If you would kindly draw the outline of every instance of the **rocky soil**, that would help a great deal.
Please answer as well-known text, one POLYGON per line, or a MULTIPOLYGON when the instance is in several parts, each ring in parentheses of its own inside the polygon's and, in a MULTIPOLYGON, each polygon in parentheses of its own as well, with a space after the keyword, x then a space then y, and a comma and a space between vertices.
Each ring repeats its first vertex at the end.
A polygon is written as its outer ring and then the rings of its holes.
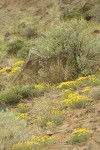
MULTIPOLYGON (((41 149, 42 150, 100 150, 100 100, 95 101, 91 100, 91 105, 89 108, 85 109, 77 109, 73 110, 69 109, 66 109, 66 116, 64 121, 61 125, 57 126, 53 129, 49 131, 46 128, 42 129, 38 129, 38 133, 39 135, 46 134, 49 132, 53 135, 51 136, 56 138, 56 143, 54 146, 41 149), (77 144, 73 144, 73 146, 70 142, 70 139, 72 131, 80 128, 84 128, 89 129, 92 131, 92 135, 87 142, 85 142, 77 144)), ((33 108, 29 114, 29 124, 35 129, 34 119, 36 118, 36 113, 38 109, 39 104, 43 102, 41 101, 47 100, 48 102, 48 100, 52 102, 56 105, 58 105, 61 99, 63 99, 63 94, 57 90, 56 89, 48 93, 43 96, 38 98, 34 98, 32 103, 30 104, 34 107, 33 108), (37 106, 37 102, 38 100, 38 104, 37 106)))

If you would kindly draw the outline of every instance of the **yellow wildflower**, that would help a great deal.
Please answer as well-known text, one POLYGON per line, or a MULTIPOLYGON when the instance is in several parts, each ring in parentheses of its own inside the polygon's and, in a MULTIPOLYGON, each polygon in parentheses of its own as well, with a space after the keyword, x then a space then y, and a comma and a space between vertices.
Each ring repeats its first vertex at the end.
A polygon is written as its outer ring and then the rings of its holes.
POLYGON ((49 121, 48 123, 47 121, 47 126, 52 126, 53 125, 53 121, 49 121))
POLYGON ((44 84, 38 84, 34 86, 35 88, 35 89, 39 90, 44 89, 45 85, 44 87, 44 84))
POLYGON ((25 113, 23 113, 19 114, 16 118, 17 120, 22 119, 23 119, 29 114, 25 113))
POLYGON ((79 81, 83 81, 89 78, 88 77, 88 76, 84 77, 80 77, 76 80, 79 81))
POLYGON ((60 112, 61 111, 57 108, 52 108, 51 113, 54 114, 59 114, 60 112))
POLYGON ((16 68, 12 68, 12 70, 8 75, 8 77, 11 77, 15 75, 21 68, 19 67, 14 67, 16 68))
POLYGON ((89 130, 82 128, 81 129, 73 131, 72 134, 76 134, 80 135, 83 134, 90 133, 90 130, 89 130))
POLYGON ((13 67, 17 67, 20 66, 21 67, 23 65, 24 61, 19 61, 15 63, 14 62, 13 67))
POLYGON ((45 140, 49 140, 53 139, 49 136, 46 135, 42 137, 41 140, 43 142, 47 141, 45 140))
POLYGON ((13 144, 12 150, 23 149, 29 148, 32 149, 33 143, 34 145, 33 141, 27 141, 29 142, 18 143, 14 145, 13 144))
POLYGON ((84 87, 82 90, 82 92, 84 92, 89 91, 91 87, 84 87))
POLYGON ((61 89, 69 87, 75 85, 77 83, 74 81, 70 81, 66 82, 62 82, 59 86, 58 84, 57 88, 61 89))
POLYGON ((21 108, 29 106, 28 105, 24 103, 21 103, 17 105, 17 108, 21 108))
POLYGON ((72 102, 76 102, 84 100, 87 100, 88 99, 87 96, 79 95, 79 93, 77 92, 73 93, 75 94, 70 94, 67 96, 69 97, 63 100, 61 100, 61 103, 65 103, 68 104, 72 102))
POLYGON ((76 81, 82 82, 87 81, 91 81, 95 80, 96 77, 93 75, 88 75, 90 76, 83 77, 79 77, 76 81))
POLYGON ((41 120, 45 118, 42 116, 38 116, 36 119, 36 121, 40 121, 41 120))
POLYGON ((0 70, 0 73, 6 72, 11 70, 11 67, 7 66, 9 67, 6 67, 0 70))

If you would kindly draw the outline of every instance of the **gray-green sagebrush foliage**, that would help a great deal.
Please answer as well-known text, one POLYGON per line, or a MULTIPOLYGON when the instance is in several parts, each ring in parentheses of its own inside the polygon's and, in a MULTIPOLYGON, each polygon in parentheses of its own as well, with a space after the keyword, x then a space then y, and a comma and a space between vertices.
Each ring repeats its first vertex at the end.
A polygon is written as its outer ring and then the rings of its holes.
POLYGON ((93 67, 97 65, 97 66, 100 65, 99 56, 100 58, 100 37, 99 35, 95 37, 90 33, 89 32, 89 27, 86 21, 82 19, 83 20, 73 20, 59 24, 60 25, 52 26, 51 29, 47 32, 46 32, 44 37, 43 37, 36 43, 36 47, 41 53, 49 58, 52 57, 56 57, 60 62, 60 59, 65 59, 66 57, 66 61, 64 62, 66 66, 67 71, 66 69, 67 77, 68 79, 72 79, 73 77, 77 77, 80 73, 84 75, 91 73, 94 69, 93 67), (60 57, 63 55, 63 58, 60 57))

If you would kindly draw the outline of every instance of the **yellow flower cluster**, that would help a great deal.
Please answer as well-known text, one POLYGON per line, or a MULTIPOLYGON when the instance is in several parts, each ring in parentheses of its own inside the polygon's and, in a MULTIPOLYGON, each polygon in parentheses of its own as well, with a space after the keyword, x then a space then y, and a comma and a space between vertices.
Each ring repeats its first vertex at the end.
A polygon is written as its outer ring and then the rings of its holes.
POLYGON ((45 85, 43 84, 38 84, 34 86, 36 88, 34 89, 40 90, 45 88, 45 85))
POLYGON ((55 126, 56 125, 61 124, 62 121, 64 117, 65 112, 60 110, 61 109, 55 108, 53 108, 47 111, 49 112, 44 116, 39 116, 35 119, 37 123, 38 126, 43 128, 44 126, 51 127, 51 128, 55 126))
POLYGON ((45 118, 42 116, 38 116, 36 119, 36 121, 40 121, 45 118))
POLYGON ((76 81, 69 81, 67 82, 63 82, 59 85, 56 87, 60 89, 68 88, 72 86, 72 87, 76 85, 76 81))
POLYGON ((75 143, 86 142, 88 139, 91 133, 91 131, 83 128, 75 130, 72 132, 72 135, 71 140, 73 144, 75 143))
POLYGON ((88 76, 84 77, 80 77, 76 80, 79 81, 83 81, 88 79, 88 76))
POLYGON ((28 105, 24 103, 21 103, 19 104, 15 107, 20 108, 27 107, 28 105))
MULTIPOLYGON (((62 89, 66 89, 69 88, 67 89, 71 88, 72 89, 76 89, 80 86, 81 86, 85 84, 92 84, 90 83, 96 79, 97 78, 93 75, 91 75, 84 77, 80 77, 74 81, 62 82, 59 86, 58 84, 57 88, 62 89)), ((69 92, 65 90, 66 91, 63 90, 62 92, 69 92)))
POLYGON ((82 128, 78 130, 75 130, 71 133, 73 134, 77 134, 78 135, 90 133, 90 130, 89 130, 82 128))
POLYGON ((27 149, 32 150, 33 142, 34 141, 27 141, 29 142, 18 143, 14 145, 13 144, 12 150, 13 150, 24 149, 22 150, 27 149))
POLYGON ((8 75, 8 77, 12 77, 13 76, 22 68, 20 67, 14 67, 16 68, 12 68, 12 70, 8 75))
POLYGON ((51 140, 53 138, 51 137, 46 135, 42 137, 41 140, 43 142, 48 141, 46 140, 51 140))
POLYGON ((90 90, 92 88, 88 86, 89 87, 84 87, 82 90, 82 92, 86 92, 90 90))
POLYGON ((93 75, 88 75, 90 76, 83 77, 79 77, 76 81, 82 82, 86 81, 90 81, 95 80, 95 76, 93 75))
POLYGON ((6 72, 11 70, 11 67, 7 66, 9 67, 6 67, 0 70, 0 73, 6 72))
POLYGON ((52 121, 48 121, 47 124, 47 126, 51 126, 55 123, 52 121))
POLYGON ((78 92, 74 92, 76 93, 69 94, 67 98, 63 100, 61 100, 61 105, 63 103, 67 105, 69 104, 76 103, 77 103, 88 100, 88 97, 87 96, 79 95, 79 93, 78 92))
POLYGON ((57 114, 61 113, 61 110, 57 108, 52 108, 51 113, 52 114, 57 114))
POLYGON ((34 136, 32 137, 33 141, 29 141, 21 143, 16 143, 18 144, 13 145, 12 150, 24 149, 23 150, 25 149, 32 150, 32 149, 37 147, 38 146, 42 147, 40 146, 45 145, 43 144, 53 139, 52 138, 52 137, 46 135, 40 138, 38 136, 34 136))
POLYGON ((16 118, 17 120, 21 119, 25 119, 26 118, 28 114, 26 113, 23 113, 19 114, 16 118))
POLYGON ((23 65, 24 61, 19 61, 15 63, 14 62, 13 67, 17 67, 20 66, 21 67, 23 65))
POLYGON ((13 77, 16 73, 20 71, 22 64, 23 66, 24 61, 19 61, 13 64, 11 72, 8 74, 8 77, 13 77))

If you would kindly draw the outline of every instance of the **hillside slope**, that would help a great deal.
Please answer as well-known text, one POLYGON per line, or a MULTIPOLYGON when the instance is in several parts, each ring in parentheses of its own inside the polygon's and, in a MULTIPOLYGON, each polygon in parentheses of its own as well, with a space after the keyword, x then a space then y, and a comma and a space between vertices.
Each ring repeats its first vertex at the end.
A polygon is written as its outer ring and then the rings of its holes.
MULTIPOLYGON (((25 90, 25 87, 21 90, 22 87, 19 87, 20 93, 16 95, 17 99, 19 94, 24 92, 24 98, 20 99, 20 103, 16 104, 15 107, 10 107, 10 108, 0 112, 0 127, 2 132, 0 134, 1 137, 0 142, 0 150, 26 150, 24 149, 31 150, 87 150, 100 150, 100 80, 98 75, 98 81, 96 77, 95 83, 94 81, 87 85, 88 82, 85 82, 85 86, 83 86, 85 77, 81 77, 81 82, 80 86, 77 86, 78 90, 71 91, 71 88, 70 88, 72 82, 80 82, 80 80, 69 82, 62 83, 58 86, 52 86, 48 92, 43 94, 39 97, 39 93, 43 92, 44 88, 46 85, 41 84, 35 85, 37 92, 36 97, 32 97, 27 100, 28 93, 31 92, 30 89, 25 90), (61 107, 62 102, 66 97, 67 91, 70 91, 69 95, 73 98, 74 102, 72 102, 74 109, 70 107, 65 107, 66 103, 61 107), (72 142, 73 132, 76 130, 90 131, 90 135, 89 135, 84 139, 85 132, 79 134, 79 136, 74 139, 76 141, 72 142), (89 99, 85 101, 85 105, 81 103, 82 97, 78 99, 81 96, 85 96, 89 99), (69 88, 64 89, 62 90, 57 88, 65 84, 65 85, 69 84, 69 88), (19 126, 21 123, 21 130, 19 130, 19 126), (78 97, 75 97, 75 92, 78 97), (83 138, 81 140, 80 134, 83 138), (34 143, 36 147, 34 149, 34 143), (96 86, 94 86, 94 82, 96 86), (23 125, 24 122, 24 127, 23 125)), ((8 92, 4 91, 7 96, 8 101, 9 99, 9 94, 12 95, 11 98, 14 96, 11 94, 9 89, 8 89, 9 93, 8 92)), ((0 103, 3 97, 1 93, 0 103)), ((12 99, 12 100, 13 103, 16 100, 12 99)), ((88 79, 88 81, 90 77, 89 75, 88 79)), ((90 76, 93 77, 95 76, 90 76)))

